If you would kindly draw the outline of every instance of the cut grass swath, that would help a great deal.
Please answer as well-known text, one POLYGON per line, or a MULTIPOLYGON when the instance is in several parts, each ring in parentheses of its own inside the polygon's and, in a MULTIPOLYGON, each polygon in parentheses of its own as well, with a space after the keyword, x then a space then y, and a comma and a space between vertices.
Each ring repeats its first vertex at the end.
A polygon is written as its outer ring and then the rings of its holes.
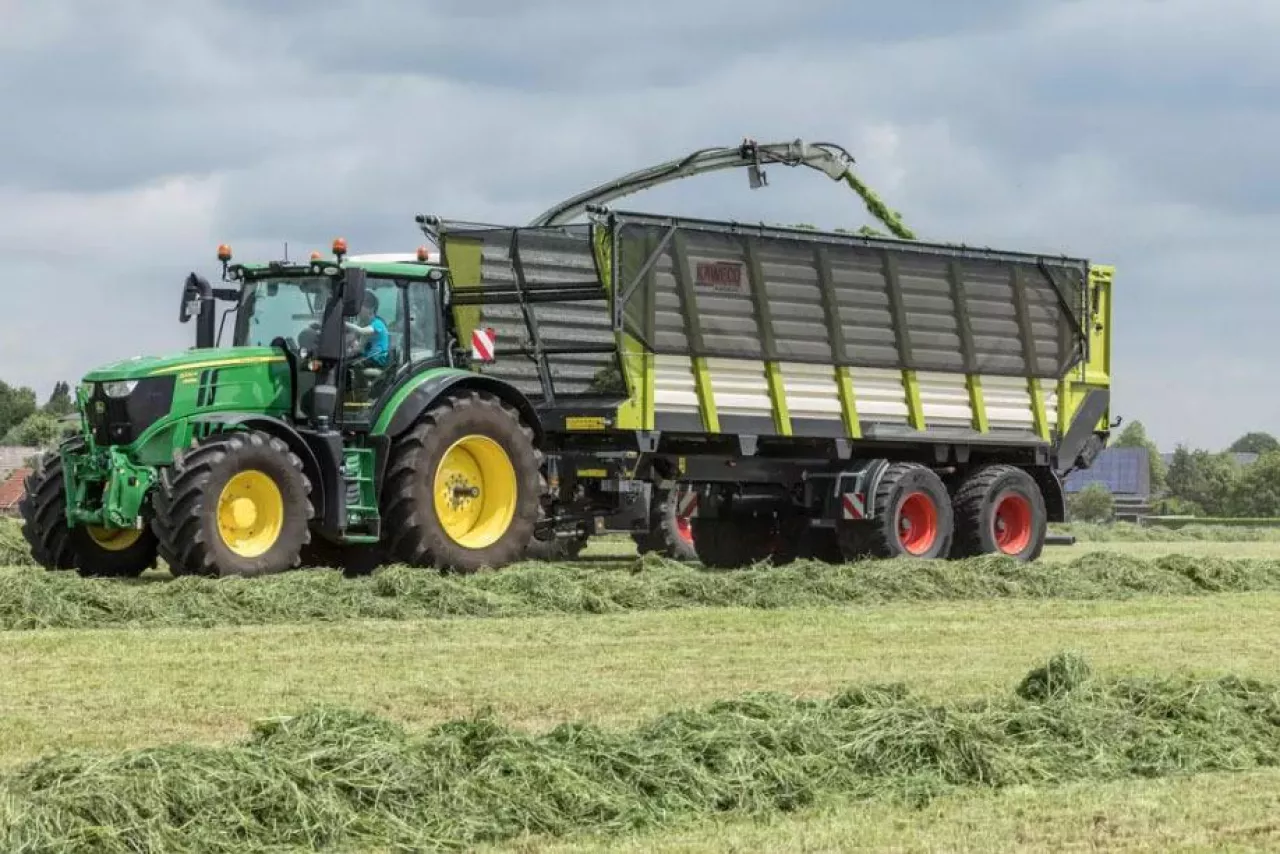
POLYGON ((995 787, 1259 768, 1280 763, 1280 697, 1277 686, 1234 677, 1212 680, 1091 678, 1087 664, 1067 653, 1027 676, 1016 694, 965 705, 931 705, 895 685, 858 687, 821 701, 758 693, 665 715, 633 730, 616 732, 570 723, 538 736, 513 730, 487 715, 447 723, 417 738, 377 716, 326 707, 258 723, 246 743, 224 747, 167 746, 108 756, 68 754, 37 761, 0 780, 0 845, 6 852, 266 851, 387 846, 410 850, 460 849, 524 835, 619 834, 716 814, 785 811, 809 806, 825 795, 860 798, 889 797, 920 803, 962 787, 995 787))
POLYGON ((761 609, 840 606, 905 601, 1008 599, 1118 599, 1141 595, 1173 595, 1280 590, 1280 561, 1170 556, 1149 560, 1092 552, 1072 562, 1023 564, 1000 556, 958 561, 881 560, 841 566, 802 562, 785 567, 714 573, 651 556, 634 561, 632 570, 594 568, 588 565, 523 564, 494 573, 449 577, 428 571, 392 566, 366 578, 350 579, 330 570, 301 571, 263 578, 218 580, 190 577, 150 584, 84 579, 72 573, 51 573, 36 569, 0 570, 0 630, 121 626, 202 626, 318 622, 352 619, 409 619, 613 613, 698 607, 739 607, 761 609))

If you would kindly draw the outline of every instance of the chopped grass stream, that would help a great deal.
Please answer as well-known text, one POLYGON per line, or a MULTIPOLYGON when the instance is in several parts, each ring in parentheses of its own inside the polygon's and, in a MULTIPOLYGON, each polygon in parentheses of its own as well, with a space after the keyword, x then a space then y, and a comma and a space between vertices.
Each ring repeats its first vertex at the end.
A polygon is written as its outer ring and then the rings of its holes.
POLYGON ((527 835, 624 834, 712 816, 797 810, 828 796, 899 799, 915 805, 958 790, 1253 769, 1280 763, 1280 688, 1244 678, 1104 678, 1092 675, 1086 662, 1067 652, 1032 672, 1008 695, 968 704, 931 705, 899 686, 862 686, 817 701, 761 693, 665 714, 631 730, 613 731, 571 723, 537 735, 514 730, 487 714, 454 721, 415 736, 380 717, 327 707, 258 722, 245 742, 222 747, 162 746, 111 755, 67 753, 36 761, 0 779, 0 848, 7 852, 252 852, 335 849, 459 850, 527 835))

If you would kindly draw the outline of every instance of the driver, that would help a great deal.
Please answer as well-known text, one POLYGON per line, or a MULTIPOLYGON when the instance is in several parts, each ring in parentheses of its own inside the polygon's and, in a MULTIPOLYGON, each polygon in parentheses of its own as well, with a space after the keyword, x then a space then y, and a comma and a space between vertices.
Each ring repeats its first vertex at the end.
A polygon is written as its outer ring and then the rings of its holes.
POLYGON ((362 354, 352 363, 352 367, 371 367, 386 368, 389 354, 389 327, 378 314, 379 301, 376 295, 371 291, 366 291, 361 311, 357 318, 358 323, 349 323, 348 327, 360 338, 366 339, 362 354))

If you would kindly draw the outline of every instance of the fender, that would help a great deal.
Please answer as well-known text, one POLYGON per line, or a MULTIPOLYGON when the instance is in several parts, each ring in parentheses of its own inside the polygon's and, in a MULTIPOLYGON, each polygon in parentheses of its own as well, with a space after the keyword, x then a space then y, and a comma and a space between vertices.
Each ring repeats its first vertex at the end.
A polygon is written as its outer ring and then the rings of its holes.
POLYGON ((215 424, 225 429, 231 427, 243 427, 262 431, 282 440, 302 462, 304 472, 312 486, 311 497, 315 512, 315 519, 322 520, 326 518, 325 512, 328 501, 329 484, 325 477, 315 452, 295 427, 278 418, 260 413, 244 412, 221 412, 195 416, 188 420, 192 423, 215 424))
POLYGON ((535 443, 540 444, 544 436, 540 417, 530 401, 517 389, 505 382, 473 372, 455 368, 440 368, 427 370, 406 382, 404 386, 391 396, 375 417, 371 433, 395 439, 407 432, 424 412, 444 393, 465 388, 488 392, 517 409, 525 423, 534 431, 535 443))
POLYGON ((1063 523, 1067 521, 1067 505, 1065 489, 1062 481, 1058 474, 1052 468, 1044 466, 1037 466, 1028 470, 1040 488, 1046 507, 1047 521, 1051 523, 1063 523))
POLYGON ((375 482, 380 490, 391 446, 395 439, 409 431, 418 420, 440 397, 449 392, 470 389, 488 392, 516 409, 525 423, 534 431, 534 445, 542 445, 544 433, 539 414, 525 395, 508 383, 470 371, 456 368, 433 368, 424 371, 409 379, 391 395, 375 415, 370 433, 371 441, 375 448, 375 482))

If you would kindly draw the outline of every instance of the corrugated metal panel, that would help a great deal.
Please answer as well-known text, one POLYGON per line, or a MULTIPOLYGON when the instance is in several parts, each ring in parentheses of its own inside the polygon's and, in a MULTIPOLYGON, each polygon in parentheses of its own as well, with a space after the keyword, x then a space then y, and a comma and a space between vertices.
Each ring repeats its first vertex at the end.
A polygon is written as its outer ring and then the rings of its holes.
POLYGON ((720 416, 731 415, 755 416, 772 420, 772 408, 763 362, 708 358, 706 364, 717 411, 720 416))
POLYGON ((908 419, 908 409, 901 371, 872 368, 858 368, 851 371, 859 418, 864 423, 906 424, 908 419))
POLYGON ((974 419, 964 375, 958 374, 921 372, 917 376, 926 427, 968 428, 973 426, 974 419))
POLYGON ((655 275, 635 289, 624 310, 631 330, 641 336, 652 327, 651 343, 657 352, 875 367, 1059 379, 1079 358, 1082 333, 1063 306, 1064 301, 1079 315, 1083 305, 1087 263, 919 244, 615 213, 615 247, 620 267, 637 270, 673 226, 677 229, 657 259, 655 275), (838 324, 834 331, 827 324, 829 298, 838 324), (645 313, 654 306, 653 327, 645 313))
POLYGON ((806 418, 840 422, 842 415, 834 367, 811 364, 782 362, 779 366, 787 405, 791 418, 806 418))

